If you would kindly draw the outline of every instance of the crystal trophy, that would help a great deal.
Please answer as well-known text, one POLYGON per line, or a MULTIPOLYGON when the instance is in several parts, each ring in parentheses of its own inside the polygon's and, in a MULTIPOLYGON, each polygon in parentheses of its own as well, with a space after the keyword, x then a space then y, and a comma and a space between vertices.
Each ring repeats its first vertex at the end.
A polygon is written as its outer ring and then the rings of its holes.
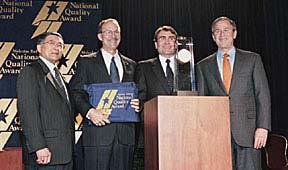
POLYGON ((175 68, 174 85, 174 92, 178 95, 197 95, 196 81, 195 76, 194 62, 193 41, 192 37, 177 36, 177 45, 176 60, 175 64, 176 64, 175 68), (181 91, 187 93, 185 94, 181 94, 181 91))

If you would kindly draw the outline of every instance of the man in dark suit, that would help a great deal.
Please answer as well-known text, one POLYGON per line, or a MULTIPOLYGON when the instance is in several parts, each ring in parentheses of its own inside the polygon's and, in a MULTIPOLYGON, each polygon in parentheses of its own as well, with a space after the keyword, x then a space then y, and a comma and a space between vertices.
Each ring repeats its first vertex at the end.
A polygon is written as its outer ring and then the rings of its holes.
MULTIPOLYGON (((155 50, 156 48, 159 54, 157 57, 147 60, 139 62, 135 73, 135 81, 137 85, 139 93, 138 95, 140 100, 141 110, 143 110, 144 104, 147 101, 159 95, 171 95, 173 92, 173 85, 174 67, 176 60, 175 61, 176 49, 176 43, 177 33, 173 27, 169 26, 161 26, 155 31, 154 38, 155 50), (172 78, 169 78, 169 69, 172 74, 172 78)), ((143 120, 137 129, 138 147, 137 152, 142 153, 144 146, 143 131, 143 120)), ((143 114, 140 115, 143 117, 143 114)))
POLYGON ((238 49, 234 47, 233 43, 237 34, 236 25, 234 21, 226 17, 221 17, 214 20, 211 27, 212 29, 212 37, 218 47, 218 51, 199 62, 197 66, 198 86, 198 92, 200 95, 217 96, 229 96, 230 111, 231 131, 232 137, 231 141, 232 145, 232 151, 233 169, 242 170, 261 170, 261 153, 260 149, 265 146, 268 132, 271 128, 271 113, 270 94, 267 80, 261 58, 258 54, 251 52, 238 49))
MULTIPOLYGON (((76 110, 81 113, 84 118, 83 133, 84 161, 85 170, 127 170, 132 169, 132 164, 135 142, 135 127, 134 123, 110 123, 104 111, 99 109, 95 109, 89 102, 89 97, 86 91, 82 89, 87 85, 97 83, 132 82, 133 80, 136 63, 135 62, 119 53, 117 49, 121 39, 120 31, 120 27, 116 19, 107 19, 99 22, 98 33, 98 38, 102 43, 102 47, 98 52, 85 56, 80 57, 78 61, 76 73, 72 78, 70 82, 72 89, 72 97, 76 107, 76 110), (92 126, 87 123, 92 121, 92 126), (118 69, 111 69, 116 67, 118 69)), ((139 107, 139 99, 134 99, 131 103, 135 110, 138 111, 139 107)))
POLYGON ((68 92, 64 81, 58 71, 57 64, 62 56, 64 45, 63 37, 59 33, 53 32, 48 32, 40 35, 37 44, 37 49, 39 53, 39 59, 31 64, 22 69, 17 81, 18 111, 23 129, 23 158, 26 170, 72 170, 72 154, 74 142, 74 121, 69 100, 68 92))
MULTIPOLYGON (((145 102, 159 95, 171 95, 173 91, 173 87, 170 87, 168 80, 167 73, 169 66, 174 76, 174 71, 176 48, 176 41, 177 33, 173 27, 169 26, 163 26, 158 28, 155 32, 154 39, 155 48, 159 54, 157 57, 144 61, 140 61, 137 67, 135 75, 135 80, 138 87, 140 103, 143 105, 145 102)), ((173 81, 172 84, 173 86, 173 81)))

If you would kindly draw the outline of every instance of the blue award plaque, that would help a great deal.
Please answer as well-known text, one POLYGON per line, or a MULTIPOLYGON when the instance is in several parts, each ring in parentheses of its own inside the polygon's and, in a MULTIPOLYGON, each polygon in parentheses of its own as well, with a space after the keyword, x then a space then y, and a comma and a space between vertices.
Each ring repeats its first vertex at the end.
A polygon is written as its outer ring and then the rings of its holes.
POLYGON ((137 90, 136 86, 134 82, 126 82, 124 83, 99 83, 95 84, 85 85, 84 89, 88 92, 89 96, 90 103, 96 108, 99 109, 103 109, 107 114, 107 118, 112 122, 138 122, 140 121, 139 114, 135 112, 135 110, 131 107, 130 103, 131 99, 133 99, 137 97, 137 90))

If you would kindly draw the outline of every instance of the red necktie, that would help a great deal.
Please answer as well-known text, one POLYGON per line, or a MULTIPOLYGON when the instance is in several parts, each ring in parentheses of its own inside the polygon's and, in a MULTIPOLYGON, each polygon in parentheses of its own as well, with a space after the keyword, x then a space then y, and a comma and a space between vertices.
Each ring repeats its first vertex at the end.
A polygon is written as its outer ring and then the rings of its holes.
POLYGON ((223 83, 227 93, 228 95, 229 93, 231 82, 232 75, 231 72, 231 68, 229 58, 229 54, 225 53, 224 55, 223 62, 223 83))

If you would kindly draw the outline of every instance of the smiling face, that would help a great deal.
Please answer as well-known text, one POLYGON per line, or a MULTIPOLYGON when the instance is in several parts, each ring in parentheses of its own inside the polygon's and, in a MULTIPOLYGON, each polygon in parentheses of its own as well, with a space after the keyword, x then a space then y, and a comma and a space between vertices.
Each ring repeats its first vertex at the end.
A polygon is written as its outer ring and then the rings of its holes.
POLYGON ((176 35, 169 31, 161 30, 158 34, 155 40, 155 47, 158 51, 159 54, 164 57, 169 58, 175 55, 176 51, 176 35))
POLYGON ((120 28, 118 24, 113 22, 114 21, 110 21, 105 23, 104 23, 101 28, 101 32, 99 33, 98 34, 98 38, 102 43, 102 48, 106 51, 112 54, 115 54, 121 39, 120 28))
POLYGON ((44 41, 37 45, 37 49, 40 55, 49 61, 54 64, 58 62, 61 58, 63 53, 64 47, 64 43, 62 38, 55 35, 48 35, 44 40, 44 41))
POLYGON ((228 20, 220 20, 213 25, 212 31, 212 35, 213 39, 217 45, 219 50, 226 52, 230 50, 230 49, 234 47, 234 39, 236 38, 237 34, 237 30, 234 28, 233 27, 228 20))

